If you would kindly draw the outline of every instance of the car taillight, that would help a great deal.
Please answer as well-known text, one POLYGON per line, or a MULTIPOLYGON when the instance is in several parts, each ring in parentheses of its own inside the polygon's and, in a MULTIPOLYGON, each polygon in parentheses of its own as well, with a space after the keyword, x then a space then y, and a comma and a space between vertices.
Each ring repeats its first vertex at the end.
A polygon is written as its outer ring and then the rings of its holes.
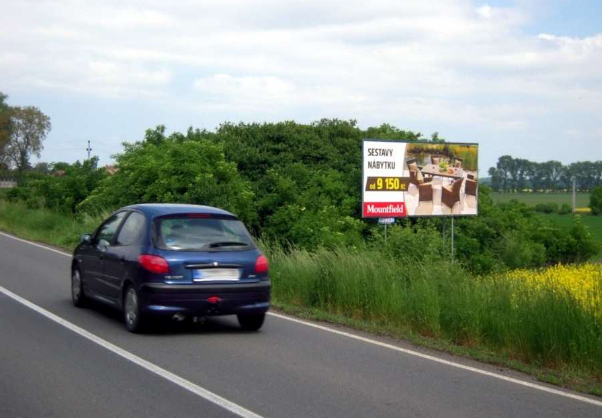
POLYGON ((140 255, 138 258, 140 266, 153 273, 160 274, 165 274, 169 273, 170 269, 167 260, 159 256, 149 255, 140 255))
POLYGON ((264 273, 268 272, 269 268, 268 258, 263 255, 260 255, 257 259, 256 261, 255 268, 256 273, 264 273))

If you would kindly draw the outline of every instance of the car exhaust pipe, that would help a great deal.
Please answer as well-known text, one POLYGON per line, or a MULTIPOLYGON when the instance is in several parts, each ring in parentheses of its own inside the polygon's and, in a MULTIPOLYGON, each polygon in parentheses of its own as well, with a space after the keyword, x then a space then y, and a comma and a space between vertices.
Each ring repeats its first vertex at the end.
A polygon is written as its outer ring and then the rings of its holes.
POLYGON ((174 314, 172 318, 174 321, 181 322, 185 320, 186 318, 182 313, 178 312, 179 313, 174 314))

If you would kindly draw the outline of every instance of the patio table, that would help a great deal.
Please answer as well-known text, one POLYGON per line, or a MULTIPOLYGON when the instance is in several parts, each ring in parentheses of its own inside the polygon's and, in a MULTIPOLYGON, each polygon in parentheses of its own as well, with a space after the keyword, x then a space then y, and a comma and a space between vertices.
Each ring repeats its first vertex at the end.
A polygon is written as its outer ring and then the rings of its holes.
POLYGON ((444 172, 440 172, 440 168, 439 165, 431 164, 427 164, 420 170, 424 176, 424 174, 435 176, 444 177, 456 179, 460 179, 464 177, 464 171, 462 168, 450 167, 444 172))

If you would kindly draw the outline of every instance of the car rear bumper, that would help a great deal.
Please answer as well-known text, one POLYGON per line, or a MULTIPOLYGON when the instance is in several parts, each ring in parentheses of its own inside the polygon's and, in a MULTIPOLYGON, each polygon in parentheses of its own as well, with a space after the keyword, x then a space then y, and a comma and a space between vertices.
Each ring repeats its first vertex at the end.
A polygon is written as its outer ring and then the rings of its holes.
POLYGON ((258 314, 267 312, 270 305, 271 284, 269 280, 252 283, 220 284, 186 284, 144 283, 140 287, 141 308, 147 313, 171 315, 178 313, 207 316, 238 314, 258 314))

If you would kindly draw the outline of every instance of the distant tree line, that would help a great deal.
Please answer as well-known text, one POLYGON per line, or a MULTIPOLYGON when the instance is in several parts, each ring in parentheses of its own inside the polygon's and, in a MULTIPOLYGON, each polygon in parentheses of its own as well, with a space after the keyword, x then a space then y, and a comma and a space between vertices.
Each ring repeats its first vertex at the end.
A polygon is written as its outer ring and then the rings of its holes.
POLYGON ((506 155, 499 158, 496 167, 491 167, 488 172, 491 177, 491 186, 494 191, 517 192, 528 190, 534 192, 571 190, 573 178, 575 178, 577 189, 581 191, 589 191, 602 184, 602 161, 582 161, 564 165, 558 161, 535 162, 506 155))

